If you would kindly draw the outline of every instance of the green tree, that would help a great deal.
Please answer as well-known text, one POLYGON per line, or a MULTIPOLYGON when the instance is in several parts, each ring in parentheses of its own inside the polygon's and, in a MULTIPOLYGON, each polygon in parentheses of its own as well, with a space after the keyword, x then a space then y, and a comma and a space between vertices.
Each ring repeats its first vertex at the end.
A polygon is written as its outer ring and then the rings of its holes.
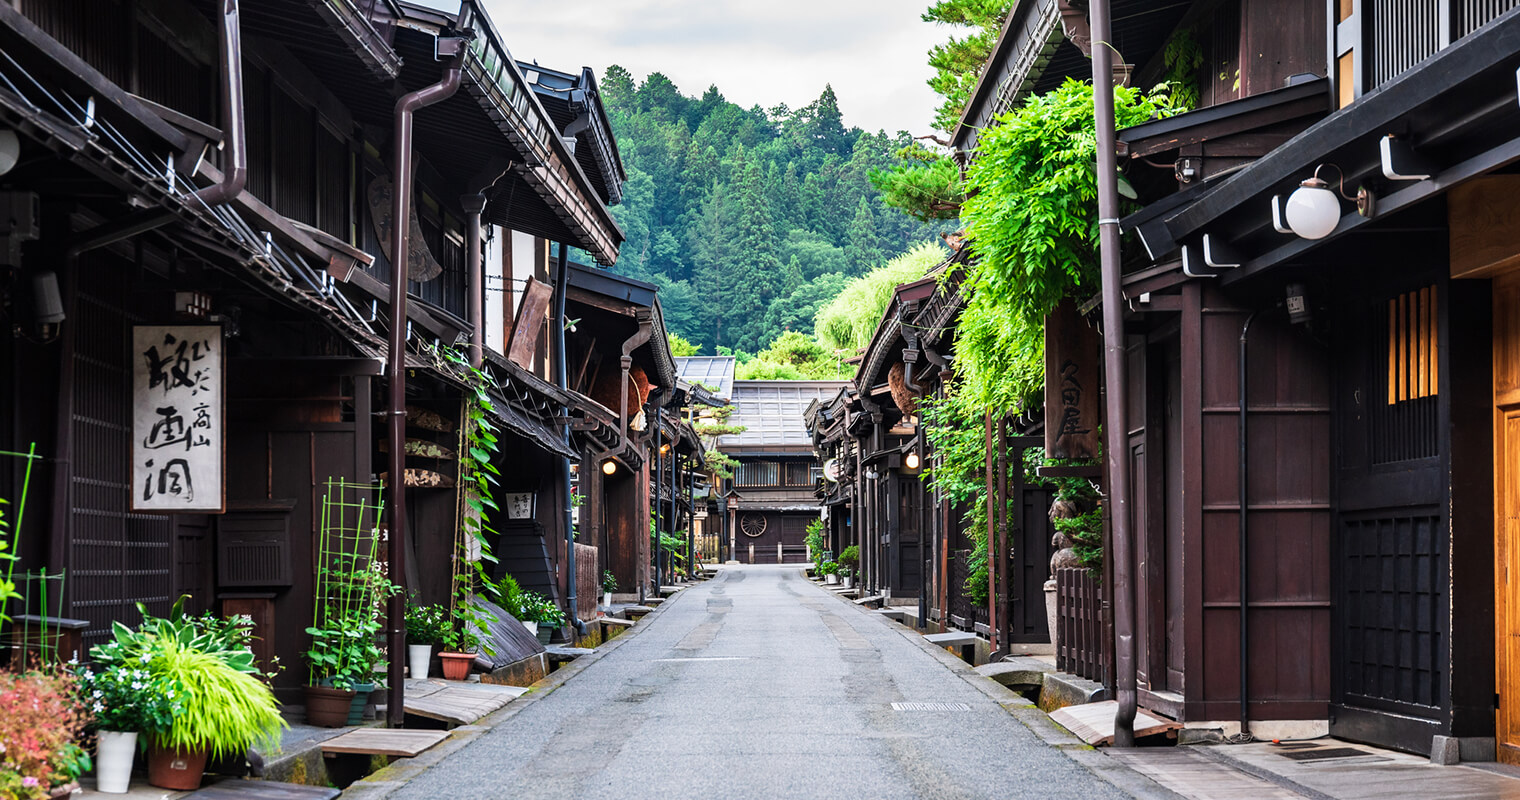
POLYGON ((945 99, 936 112, 934 123, 939 130, 953 133, 969 100, 970 95, 993 48, 1006 16, 1013 4, 1012 0, 936 0, 922 15, 923 21, 949 26, 964 33, 950 35, 947 41, 935 45, 929 52, 929 65, 936 71, 927 84, 945 99))
POLYGON ((848 240, 844 250, 852 273, 858 275, 863 274, 882 263, 884 256, 878 231, 877 219, 869 201, 862 196, 857 203, 855 213, 848 230, 848 240))
POLYGON ((670 331, 667 335, 670 351, 673 357, 686 357, 698 355, 701 349, 695 344, 678 334, 670 331))
POLYGON ((787 331, 778 336, 770 345, 756 354, 755 358, 736 368, 736 378, 744 380, 761 380, 846 379, 854 372, 853 367, 844 363, 839 356, 822 346, 810 335, 795 331, 787 331))

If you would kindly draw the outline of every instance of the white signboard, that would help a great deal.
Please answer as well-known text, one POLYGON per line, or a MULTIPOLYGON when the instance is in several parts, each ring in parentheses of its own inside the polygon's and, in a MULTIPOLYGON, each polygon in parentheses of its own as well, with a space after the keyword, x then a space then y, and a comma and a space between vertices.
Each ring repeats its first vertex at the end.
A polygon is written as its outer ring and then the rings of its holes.
POLYGON ((132 511, 223 513, 223 367, 222 332, 219 326, 162 325, 133 327, 133 392, 132 511))

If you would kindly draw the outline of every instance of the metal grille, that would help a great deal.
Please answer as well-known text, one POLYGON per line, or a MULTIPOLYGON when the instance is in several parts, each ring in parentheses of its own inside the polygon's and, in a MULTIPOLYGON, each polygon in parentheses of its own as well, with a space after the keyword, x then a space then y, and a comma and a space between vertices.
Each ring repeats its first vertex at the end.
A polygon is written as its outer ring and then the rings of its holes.
POLYGON ((1441 47, 1440 6, 1444 0, 1372 0, 1370 69, 1371 87, 1376 87, 1395 77, 1437 51, 1441 47))
POLYGON ((1342 529, 1344 636, 1344 690, 1348 698, 1369 698, 1408 705, 1407 712, 1419 713, 1422 707, 1433 713, 1444 703, 1441 658, 1445 651, 1441 621, 1448 608, 1444 590, 1447 580, 1441 569, 1443 538, 1439 533, 1440 515, 1431 510, 1423 514, 1382 515, 1344 520, 1342 529))
MULTIPOLYGON (((84 637, 85 650, 109 637, 111 621, 133 622, 138 616, 133 604, 143 602, 153 614, 166 614, 173 596, 172 517, 129 513, 129 492, 131 381, 127 326, 137 320, 109 300, 81 293, 70 323, 77 326, 74 361, 72 474, 69 523, 68 616, 89 621, 84 637)), ((104 280, 82 280, 80 284, 98 290, 123 288, 108 278, 104 280)))
POLYGON ((1520 5, 1520 0, 1457 0, 1453 4, 1452 24, 1454 36, 1464 36, 1496 18, 1501 14, 1520 5))
POLYGON ((894 711, 970 711, 970 706, 964 703, 949 702, 894 702, 890 704, 894 711))

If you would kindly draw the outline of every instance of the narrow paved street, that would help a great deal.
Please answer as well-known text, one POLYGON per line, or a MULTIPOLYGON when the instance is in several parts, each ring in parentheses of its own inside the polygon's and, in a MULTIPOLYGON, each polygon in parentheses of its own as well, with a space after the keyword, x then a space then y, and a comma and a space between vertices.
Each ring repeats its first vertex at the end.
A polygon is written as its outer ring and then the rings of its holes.
MULTIPOLYGON (((859 611, 803 579, 797 568, 727 568, 716 579, 681 592, 658 613, 579 674, 408 784, 393 797, 663 798, 811 797, 898 798, 1106 798, 1127 796, 1050 743, 886 620, 859 611), (951 704, 946 710, 896 710, 893 703, 951 704)), ((1090 752, 1072 750, 1077 758, 1103 759, 1090 752)))

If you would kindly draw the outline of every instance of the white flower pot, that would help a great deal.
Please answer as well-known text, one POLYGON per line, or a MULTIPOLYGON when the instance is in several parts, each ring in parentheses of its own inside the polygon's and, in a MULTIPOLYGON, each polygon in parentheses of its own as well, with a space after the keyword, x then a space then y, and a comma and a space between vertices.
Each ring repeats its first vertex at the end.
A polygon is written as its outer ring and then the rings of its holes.
POLYGON ((825 576, 825 585, 838 585, 840 581, 838 574, 829 574, 825 576))
POLYGON ((137 732, 102 731, 98 731, 98 746, 96 764, 97 791, 107 793, 127 793, 137 747, 137 732))
POLYGON ((421 680, 428 678, 429 667, 432 651, 432 645, 407 645, 408 651, 408 661, 410 668, 410 677, 421 680))
POLYGON ((853 576, 843 578, 843 584, 845 588, 854 588, 854 580, 853 576))
POLYGON ((603 592, 603 607, 610 607, 612 604, 612 592, 603 592))
POLYGON ((538 623, 536 622, 523 621, 522 623, 530 635, 537 636, 538 627, 538 623))

